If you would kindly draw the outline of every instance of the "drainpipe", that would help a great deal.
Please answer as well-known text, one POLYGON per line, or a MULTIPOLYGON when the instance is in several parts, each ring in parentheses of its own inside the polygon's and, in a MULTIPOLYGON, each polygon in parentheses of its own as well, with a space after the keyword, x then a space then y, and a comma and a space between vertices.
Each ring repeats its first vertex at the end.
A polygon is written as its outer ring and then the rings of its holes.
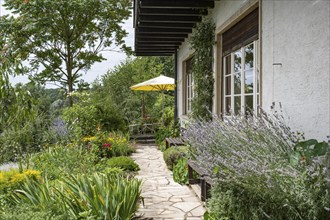
POLYGON ((178 68, 177 61, 178 63, 177 58, 177 50, 175 50, 174 57, 174 76, 175 84, 174 97, 175 95, 174 100, 174 121, 177 121, 178 117, 177 99, 177 78, 178 68))

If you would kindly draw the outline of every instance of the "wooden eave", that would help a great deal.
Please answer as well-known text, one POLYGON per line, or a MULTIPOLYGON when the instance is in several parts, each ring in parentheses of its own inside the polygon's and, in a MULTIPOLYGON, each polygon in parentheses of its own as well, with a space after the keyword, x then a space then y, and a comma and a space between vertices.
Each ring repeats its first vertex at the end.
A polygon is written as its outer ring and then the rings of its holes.
POLYGON ((196 24, 202 20, 202 16, 207 15, 208 9, 214 7, 214 0, 134 0, 134 17, 135 39, 135 54, 138 56, 169 56, 175 53, 175 52, 192 31, 196 24))

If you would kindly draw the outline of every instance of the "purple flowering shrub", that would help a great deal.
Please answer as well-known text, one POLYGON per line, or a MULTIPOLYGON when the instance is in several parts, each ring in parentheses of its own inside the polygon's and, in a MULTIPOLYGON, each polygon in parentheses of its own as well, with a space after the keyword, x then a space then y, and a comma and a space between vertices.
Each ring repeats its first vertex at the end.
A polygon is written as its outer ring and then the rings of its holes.
POLYGON ((289 127, 285 125, 284 118, 280 115, 275 114, 269 115, 262 111, 259 115, 242 116, 237 115, 220 118, 215 115, 212 121, 196 120, 190 125, 183 135, 186 141, 190 142, 192 157, 217 180, 217 184, 213 187, 208 205, 210 209, 210 216, 214 219, 324 219, 330 215, 330 194, 323 177, 324 170, 313 174, 306 171, 310 168, 299 164, 290 163, 290 158, 294 152, 294 145, 304 137, 300 134, 292 132, 289 127), (310 181, 313 175, 318 175, 317 181, 310 181))

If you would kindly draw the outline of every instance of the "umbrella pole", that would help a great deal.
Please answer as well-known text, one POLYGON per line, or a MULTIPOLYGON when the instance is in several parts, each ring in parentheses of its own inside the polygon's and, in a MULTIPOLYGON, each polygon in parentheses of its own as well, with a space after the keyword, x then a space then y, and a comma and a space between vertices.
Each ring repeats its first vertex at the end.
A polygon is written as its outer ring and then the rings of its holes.
POLYGON ((162 89, 162 125, 164 125, 164 92, 162 89))

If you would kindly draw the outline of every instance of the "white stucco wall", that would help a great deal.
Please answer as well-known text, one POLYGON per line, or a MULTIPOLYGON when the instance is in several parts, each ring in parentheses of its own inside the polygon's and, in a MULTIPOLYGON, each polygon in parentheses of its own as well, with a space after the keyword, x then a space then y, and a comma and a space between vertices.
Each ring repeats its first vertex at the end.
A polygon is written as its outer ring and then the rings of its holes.
MULTIPOLYGON (((265 0, 261 0, 261 23, 260 25, 261 33, 259 37, 261 40, 261 59, 262 89, 261 94, 262 108, 267 111, 271 111, 270 107, 274 101, 278 107, 281 102, 283 113, 289 126, 295 131, 299 131, 304 132, 306 138, 316 138, 319 140, 326 140, 330 132, 330 44, 330 1, 326 0, 283 0, 279 1, 265 0), (275 62, 282 65, 273 65, 275 62)), ((253 0, 223 0, 215 2, 215 8, 210 11, 210 15, 215 22, 217 29, 228 23, 228 19, 240 14, 245 7, 253 2, 253 0)), ((190 49, 190 47, 186 40, 179 49, 178 54, 178 116, 185 121, 183 114, 182 85, 182 78, 183 62, 193 53, 190 49)))
POLYGON ((330 57, 330 23, 330 1, 326 0, 311 0, 307 1, 295 0, 286 1, 263 1, 262 6, 262 103, 262 107, 266 110, 270 110, 270 107, 274 101, 277 106, 281 103, 283 112, 286 117, 287 122, 292 129, 301 131, 305 133, 306 138, 316 138, 320 140, 326 140, 327 135, 330 135, 330 63, 329 65, 330 57), (274 65, 275 62, 282 65, 274 65))
MULTIPOLYGON (((240 0, 236 1, 228 0, 224 0, 220 1, 215 1, 215 5, 214 9, 210 10, 209 14, 212 18, 215 23, 217 28, 221 26, 243 6, 249 2, 249 0, 240 0)), ((184 120, 187 118, 183 115, 182 84, 182 80, 183 62, 193 54, 193 52, 190 48, 190 46, 187 39, 185 39, 187 40, 183 43, 178 51, 178 83, 177 87, 178 91, 178 115, 180 119, 184 120)), ((215 107, 214 105, 213 110, 215 113, 215 107)), ((216 103, 215 99, 213 103, 216 103)), ((216 50, 213 51, 216 53, 216 50)), ((216 67, 214 64, 214 68, 216 67)))

